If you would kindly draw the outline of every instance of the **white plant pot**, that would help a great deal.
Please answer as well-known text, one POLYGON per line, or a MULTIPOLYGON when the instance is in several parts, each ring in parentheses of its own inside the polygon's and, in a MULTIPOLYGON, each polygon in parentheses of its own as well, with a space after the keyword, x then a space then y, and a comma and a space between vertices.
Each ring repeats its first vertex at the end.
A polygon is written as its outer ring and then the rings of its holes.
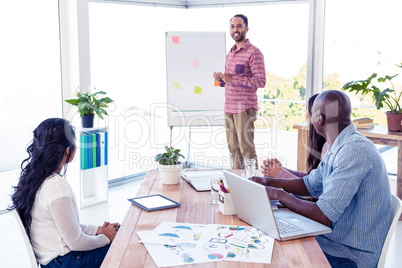
POLYGON ((178 184, 180 180, 180 175, 182 166, 181 162, 180 164, 174 165, 159 165, 159 169, 162 181, 162 184, 172 185, 173 184, 178 184))

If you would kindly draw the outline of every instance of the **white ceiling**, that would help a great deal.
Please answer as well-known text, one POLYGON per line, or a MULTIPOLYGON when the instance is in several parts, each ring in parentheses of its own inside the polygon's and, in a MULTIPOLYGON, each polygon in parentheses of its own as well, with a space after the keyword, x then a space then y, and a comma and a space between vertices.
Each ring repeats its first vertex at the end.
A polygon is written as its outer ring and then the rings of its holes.
POLYGON ((94 2, 103 2, 129 4, 143 5, 156 6, 166 7, 185 8, 213 7, 223 6, 244 5, 251 5, 268 3, 277 2, 306 2, 309 0, 88 0, 94 2))

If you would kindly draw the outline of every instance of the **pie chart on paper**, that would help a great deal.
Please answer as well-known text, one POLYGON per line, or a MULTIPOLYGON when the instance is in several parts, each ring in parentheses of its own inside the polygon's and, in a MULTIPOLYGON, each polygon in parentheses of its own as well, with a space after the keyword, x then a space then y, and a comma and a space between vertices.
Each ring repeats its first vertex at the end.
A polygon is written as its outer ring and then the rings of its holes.
POLYGON ((216 253, 211 253, 213 254, 209 254, 208 257, 210 259, 214 260, 218 259, 222 259, 223 257, 223 255, 216 253))

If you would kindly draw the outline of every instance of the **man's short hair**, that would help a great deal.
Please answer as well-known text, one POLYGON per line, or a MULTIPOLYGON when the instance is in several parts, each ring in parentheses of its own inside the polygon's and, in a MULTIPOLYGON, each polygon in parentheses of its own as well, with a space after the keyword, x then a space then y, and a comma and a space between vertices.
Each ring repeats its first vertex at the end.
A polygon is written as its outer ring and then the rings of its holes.
POLYGON ((242 18, 245 24, 246 29, 248 26, 248 19, 245 15, 241 14, 237 14, 233 16, 230 20, 230 22, 233 18, 237 17, 242 18))

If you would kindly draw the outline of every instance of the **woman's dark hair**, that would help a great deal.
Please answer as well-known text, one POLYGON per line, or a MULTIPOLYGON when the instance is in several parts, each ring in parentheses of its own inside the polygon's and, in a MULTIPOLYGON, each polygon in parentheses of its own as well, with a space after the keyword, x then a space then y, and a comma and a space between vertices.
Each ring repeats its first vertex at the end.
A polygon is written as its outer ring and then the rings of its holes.
MULTIPOLYGON (((30 236, 30 229, 32 218, 31 214, 37 192, 46 178, 53 174, 59 167, 67 148, 70 148, 66 163, 68 163, 75 148, 75 133, 74 129, 67 120, 58 118, 52 118, 44 121, 33 131, 33 138, 32 143, 28 146, 27 150, 29 157, 22 162, 21 167, 22 170, 19 179, 18 185, 14 188, 14 192, 12 196, 12 204, 8 209, 17 209, 18 212, 29 238, 30 236)), ((64 166, 64 173, 66 170, 67 166, 64 166)))
POLYGON ((311 123, 312 111, 312 107, 314 102, 316 98, 319 94, 314 94, 316 95, 311 96, 308 101, 308 112, 310 116, 310 120, 309 125, 310 123, 309 132, 309 154, 307 158, 307 163, 309 169, 308 172, 309 174, 311 170, 316 169, 321 161, 321 154, 324 143, 325 144, 326 140, 323 136, 319 135, 314 128, 311 123))

